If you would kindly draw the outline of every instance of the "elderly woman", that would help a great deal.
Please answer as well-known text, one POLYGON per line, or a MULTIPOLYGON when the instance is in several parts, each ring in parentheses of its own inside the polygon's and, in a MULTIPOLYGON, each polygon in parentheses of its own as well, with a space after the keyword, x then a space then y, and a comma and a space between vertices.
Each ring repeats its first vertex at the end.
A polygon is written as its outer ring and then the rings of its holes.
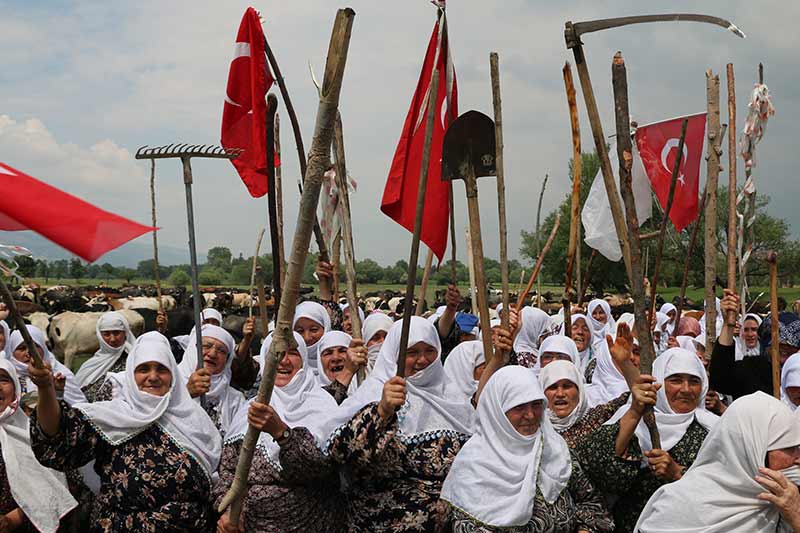
POLYGON ((204 409, 224 438, 238 411, 246 402, 244 394, 233 387, 231 366, 234 359, 234 338, 223 328, 210 324, 206 324, 201 327, 203 367, 198 369, 197 347, 191 344, 187 349, 181 362, 178 366, 180 376, 190 395, 200 404, 200 396, 205 395, 204 409))
POLYGON ((302 336, 307 347, 308 353, 308 363, 309 367, 315 374, 319 374, 318 351, 318 343, 324 334, 332 330, 331 319, 326 308, 319 303, 312 301, 305 301, 296 306, 293 322, 293 330, 302 336))
POLYGON ((513 346, 516 357, 516 363, 527 368, 533 368, 536 364, 539 353, 539 348, 542 335, 546 333, 550 322, 550 317, 542 310, 538 308, 527 306, 529 307, 523 307, 520 315, 521 325, 513 346))
POLYGON ((39 465, 30 447, 29 421, 22 408, 20 383, 13 365, 9 360, 0 359, 0 531, 8 531, 53 533, 58 529, 61 519, 77 506, 76 500, 69 494, 64 475, 39 465))
POLYGON ((604 344, 607 335, 614 337, 616 334, 616 325, 608 302, 601 299, 594 299, 588 304, 586 316, 588 320, 592 335, 592 344, 603 342, 604 344))
MULTIPOLYGON (((657 358, 653 366, 653 376, 641 375, 632 390, 632 403, 619 409, 616 414, 577 449, 577 454, 595 484, 601 483, 605 492, 619 496, 612 510, 617 531, 633 532, 637 518, 651 495, 663 484, 677 481, 693 463, 704 439, 719 418, 702 408, 708 385, 705 370, 696 355, 680 348, 672 348, 657 358), (649 433, 641 417, 647 405, 653 405, 661 440, 661 448, 653 448, 649 433)), ((619 356, 619 345, 615 345, 615 353, 619 356)))
POLYGON ((126 360, 136 339, 131 330, 127 320, 120 312, 108 312, 101 315, 96 326, 96 334, 99 344, 99 348, 92 357, 83 363, 76 374, 76 379, 88 402, 104 400, 110 400, 112 396, 111 383, 106 381, 106 374, 111 373, 122 372, 125 367, 126 360))
MULTIPOLYGON (((349 303, 340 306, 343 318, 342 325, 342 329, 346 334, 352 335, 352 321, 350 313, 350 308, 349 303)), ((357 307, 360 323, 364 324, 363 323, 366 317, 363 310, 359 307, 357 307)))
MULTIPOLYGON (((355 394, 342 404, 330 424, 332 431, 328 448, 329 455, 349 473, 348 531, 434 531, 446 524, 448 516, 437 503, 441 485, 457 453, 472 432, 474 410, 468 401, 452 402, 444 396, 444 369, 440 358, 441 347, 437 328, 426 319, 415 316, 411 318, 405 365, 405 379, 396 376, 402 321, 396 323, 387 335, 374 371, 355 394)), ((510 341, 504 349, 510 349, 510 341)))
MULTIPOLYGON (((61 396, 68 405, 85 402, 86 398, 79 386, 73 373, 65 366, 57 360, 47 347, 45 334, 36 326, 28 325, 27 329, 43 361, 49 364, 55 375, 55 385, 57 393, 61 396)), ((22 395, 37 393, 37 385, 29 379, 28 369, 31 359, 20 331, 16 330, 10 335, 5 347, 6 357, 13 365, 20 380, 22 395)))
POLYGON ((592 337, 588 319, 585 314, 576 313, 571 315, 570 336, 575 343, 578 351, 578 360, 575 364, 584 373, 587 383, 591 383, 591 377, 596 366, 595 351, 592 346, 592 337))
POLYGON ((571 459, 566 443, 553 428, 548 417, 543 415, 546 403, 545 397, 534 374, 516 365, 499 369, 490 377, 478 400, 476 432, 465 444, 453 463, 442 488, 441 499, 451 505, 454 533, 495 532, 530 533, 547 531, 612 532, 613 523, 603 505, 602 499, 584 475, 580 465, 571 459))
POLYGON ((463 342, 454 348, 444 363, 444 372, 445 376, 444 391, 445 397, 456 403, 473 402, 473 398, 478 388, 480 378, 486 366, 483 344, 480 340, 463 342))
POLYGON ((386 336, 394 323, 394 320, 386 314, 376 311, 367 316, 362 325, 362 338, 366 345, 368 352, 368 356, 367 373, 371 373, 373 369, 383 342, 386 336))
POLYGON ((547 400, 546 414, 554 428, 567 443, 570 449, 576 448, 579 444, 607 421, 627 402, 629 395, 627 391, 611 401, 590 408, 586 395, 586 386, 582 375, 576 366, 570 361, 553 361, 539 374, 539 380, 547 400))
POLYGON ((354 393, 358 386, 357 380, 353 380, 359 369, 367 364, 367 352, 362 340, 355 340, 345 332, 339 331, 331 331, 324 334, 318 344, 319 357, 318 382, 329 391, 340 404, 349 394, 354 393))
POLYGON ((752 532, 788 532, 800 530, 800 494, 797 487, 800 482, 800 426, 795 415, 777 400, 760 392, 736 400, 708 436, 691 469, 676 482, 663 485, 653 495, 641 513, 634 530, 643 533, 665 533, 693 531, 707 533, 752 532))
POLYGON ((535 365, 532 369, 537 376, 541 373, 542 369, 554 361, 568 361, 574 364, 579 363, 578 349, 574 341, 570 338, 564 335, 551 335, 542 341, 540 348, 540 353, 535 365))
MULTIPOLYGON (((247 408, 240 411, 223 446, 219 473, 220 477, 212 492, 216 508, 233 483, 241 446, 249 424, 261 431, 249 474, 241 524, 246 532, 270 532, 298 531, 309 532, 344 531, 344 508, 339 490, 339 478, 335 466, 320 450, 326 437, 322 427, 336 409, 336 403, 330 394, 319 387, 317 379, 307 366, 307 351, 303 338, 297 333, 293 333, 297 347, 287 352, 278 366, 273 393, 269 405, 250 400, 247 408)), ((218 522, 218 531, 234 533, 226 511, 218 522)), ((272 340, 267 340, 262 348, 263 357, 268 351, 272 340)))
POLYGON ((203 531, 207 529, 212 473, 216 470, 221 450, 221 440, 213 423, 199 405, 192 401, 181 381, 167 339, 156 332, 149 332, 138 339, 127 359, 125 373, 113 375, 119 392, 113 400, 93 403, 80 403, 70 407, 56 398, 53 374, 49 368, 39 369, 30 366, 28 372, 39 388, 39 401, 31 419, 31 441, 33 452, 42 465, 61 471, 81 466, 95 460, 94 468, 101 481, 101 486, 92 508, 92 532, 142 531, 203 531))

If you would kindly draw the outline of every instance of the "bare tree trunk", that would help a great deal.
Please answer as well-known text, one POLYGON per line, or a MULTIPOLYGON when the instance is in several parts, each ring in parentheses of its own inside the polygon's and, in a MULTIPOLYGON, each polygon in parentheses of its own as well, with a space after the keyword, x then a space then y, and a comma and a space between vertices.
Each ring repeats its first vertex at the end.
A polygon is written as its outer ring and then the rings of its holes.
POLYGON ((708 122, 707 177, 705 211, 705 265, 704 269, 705 291, 706 345, 707 352, 711 352, 716 338, 716 302, 715 289, 717 244, 716 233, 716 219, 718 176, 720 171, 720 160, 721 150, 718 137, 720 132, 719 85, 719 77, 714 75, 709 69, 706 73, 707 83, 707 117, 708 122))
MULTIPOLYGON (((728 147, 729 153, 728 171, 729 177, 728 217, 727 240, 727 288, 735 292, 736 288, 737 260, 737 211, 736 207, 737 187, 737 155, 736 137, 737 133, 736 126, 736 104, 734 70, 733 63, 728 63, 727 68, 728 114, 729 129, 728 133, 729 141, 728 147)), ((737 312, 730 312, 726 318, 727 323, 732 325, 736 323, 737 317, 737 312)))

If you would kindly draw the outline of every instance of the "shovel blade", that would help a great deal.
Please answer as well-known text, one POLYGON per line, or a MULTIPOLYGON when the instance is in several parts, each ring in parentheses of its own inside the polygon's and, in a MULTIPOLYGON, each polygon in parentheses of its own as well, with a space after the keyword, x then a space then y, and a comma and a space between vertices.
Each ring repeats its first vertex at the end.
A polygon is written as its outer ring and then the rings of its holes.
POLYGON ((496 151, 495 125, 492 119, 479 111, 471 110, 459 116, 450 126, 445 133, 442 154, 442 180, 464 179, 473 171, 475 177, 496 175, 495 155, 496 151))

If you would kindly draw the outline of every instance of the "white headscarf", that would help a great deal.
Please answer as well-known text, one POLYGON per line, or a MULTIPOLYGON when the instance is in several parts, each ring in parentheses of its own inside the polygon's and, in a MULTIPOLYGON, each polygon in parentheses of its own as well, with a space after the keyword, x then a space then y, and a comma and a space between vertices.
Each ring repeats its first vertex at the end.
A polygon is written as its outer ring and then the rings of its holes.
POLYGON ((586 397, 586 387, 582 373, 573 363, 566 361, 558 360, 550 363, 542 370, 539 376, 539 380, 543 390, 545 390, 557 382, 565 379, 570 381, 575 384, 579 391, 579 399, 578 403, 571 413, 565 417, 559 418, 549 407, 547 410, 547 415, 556 431, 562 433, 568 430, 577 422, 581 419, 589 407, 586 397))
POLYGON ((629 390, 628 384, 623 376, 614 363, 606 341, 593 345, 596 352, 595 356, 597 363, 592 376, 592 382, 586 386, 587 397, 590 407, 606 403, 618 397, 629 390))
MULTIPOLYGON (((658 383, 664 384, 666 379, 675 374, 688 374, 699 378, 702 384, 697 407, 688 413, 676 413, 670 405, 663 386, 657 393, 656 405, 654 410, 661 439, 661 449, 668 451, 680 441, 691 424, 695 420, 707 430, 711 430, 720 418, 716 415, 704 409, 705 396, 708 390, 708 379, 705 369, 695 353, 681 348, 671 348, 655 360, 653 364, 653 375, 658 383)), ((649 433, 643 421, 639 421, 635 433, 643 452, 652 450, 652 444, 649 433)), ((606 425, 615 424, 630 408, 630 399, 629 403, 622 407, 607 421, 606 425)))
POLYGON ((542 356, 547 352, 563 354, 568 356, 573 363, 580 363, 577 347, 574 341, 570 338, 564 335, 552 335, 543 340, 539 349, 539 355, 536 362, 532 368, 537 377, 542 370, 541 365, 542 356))
MULTIPOLYGON (((27 325, 27 329, 34 343, 42 349, 44 353, 42 359, 50 365, 54 375, 60 373, 66 377, 63 399, 70 406, 87 401, 78 384, 73 373, 65 366, 57 360, 47 347, 45 334, 37 326, 27 325)), ((16 348, 24 343, 20 330, 14 330, 6 344, 6 357, 12 364, 17 372, 17 376, 24 379, 26 393, 37 391, 37 387, 33 381, 29 379, 27 363, 23 363, 14 358, 13 352, 16 348)))
MULTIPOLYGON (((715 336, 719 336, 720 333, 724 324, 724 318, 721 312, 721 302, 719 298, 715 298, 716 305, 716 309, 715 328, 716 329, 715 336)), ((704 313, 699 320, 702 334, 706 334, 706 314, 704 313)), ((705 309, 705 303, 704 306, 705 309)))
MULTIPOLYGON (((365 319, 365 314, 363 310, 361 308, 357 306, 358 314, 360 318, 362 325, 365 319)), ((341 304, 340 308, 343 314, 348 311, 349 307, 349 303, 341 304)))
MULTIPOLYGON (((297 332, 293 333, 303 365, 287 384, 281 387, 276 386, 273 390, 270 405, 289 428, 306 427, 314 437, 317 445, 321 447, 327 437, 323 429, 327 420, 335 411, 337 407, 336 402, 330 394, 320 388, 315 375, 307 366, 307 349, 303 338, 297 332)), ((250 405, 257 398, 253 398, 240 410, 233 422, 225 442, 233 442, 243 438, 248 428, 247 416, 250 405)), ((274 465, 279 466, 280 448, 270 434, 263 432, 259 436, 257 450, 270 460, 274 465)), ((264 361, 271 345, 272 335, 263 342, 260 357, 264 361)), ((262 374, 265 365, 261 364, 262 374)))
MULTIPOLYGON (((386 314, 376 311, 366 317, 362 325, 362 338, 366 344, 380 331, 388 333, 395 321, 386 314)), ((383 342, 372 344, 368 349, 368 357, 367 374, 371 373, 376 362, 383 342)))
POLYGON ((606 335, 610 335, 612 338, 616 338, 616 326, 615 321, 611 313, 610 305, 605 300, 599 299, 594 299, 588 304, 586 316, 590 330, 592 334, 592 345, 601 341, 605 343, 606 339, 606 335), (592 313, 598 306, 602 308, 606 315, 606 322, 602 323, 593 318, 592 313))
MULTIPOLYGON (((326 349, 340 346, 348 348, 353 338, 343 331, 332 330, 324 334, 317 344, 318 348, 318 379, 320 384, 324 386, 330 384, 332 380, 328 377, 323 368, 321 359, 323 353, 326 349)), ((355 381, 353 379, 352 386, 355 381)))
POLYGON ((96 325, 96 335, 99 342, 99 350, 95 352, 94 356, 83 363, 76 374, 76 380, 81 388, 92 384, 104 377, 109 370, 116 364, 120 356, 125 352, 129 354, 136 339, 131 330, 128 321, 120 312, 107 312, 100 316, 96 325), (107 344, 101 334, 105 331, 125 331, 126 341, 119 348, 114 348, 107 344))
POLYGON ((10 331, 9 327, 5 321, 0 320, 0 330, 2 330, 3 337, 4 339, 4 343, 3 347, 0 347, 0 354, 5 353, 5 348, 8 344, 10 335, 10 331))
MULTIPOLYGON (((398 413, 399 437, 405 439, 437 431, 450 431, 467 435, 471 434, 474 420, 474 410, 469 402, 453 402, 444 397, 444 369, 441 360, 441 347, 438 332, 431 322, 421 317, 411 316, 408 343, 409 347, 422 342, 434 347, 439 355, 427 368, 407 378, 407 401, 398 413)), ((396 322, 390 330, 383 344, 377 361, 372 373, 359 387, 355 394, 346 399, 338 408, 328 427, 328 433, 350 421, 354 415, 366 405, 380 400, 384 383, 396 374, 402 324, 402 320, 396 322)))
POLYGON ((475 433, 460 450, 442 486, 441 498, 484 524, 494 527, 522 526, 528 523, 533 513, 537 486, 548 504, 553 504, 568 484, 571 473, 570 454, 566 443, 553 428, 548 417, 542 417, 539 430, 533 435, 525 436, 516 431, 506 415, 507 410, 522 404, 541 399, 546 405, 546 399, 536 378, 529 370, 516 366, 508 366, 497 371, 488 381, 479 399, 475 433))
POLYGON ((738 399, 726 410, 725 414, 706 438, 692 466, 679 481, 662 485, 651 497, 641 514, 634 530, 644 533, 695 533, 776 532, 780 517, 778 509, 771 503, 756 497, 767 490, 753 479, 760 467, 765 467, 766 452, 800 445, 800 425, 790 410, 778 400, 761 391, 738 399))
POLYGON ((539 348, 539 337, 546 331, 550 320, 549 315, 539 308, 528 306, 523 308, 520 316, 521 326, 516 338, 513 344, 513 348, 516 353, 530 353, 538 356, 539 348))
POLYGON ((137 435, 154 423, 167 433, 200 464, 209 476, 217 469, 221 451, 221 438, 212 421, 199 405, 193 401, 183 383, 166 338, 154 330, 139 337, 127 359, 125 371, 109 375, 119 384, 115 389, 115 398, 110 401, 77 404, 73 407, 83 412, 91 421, 93 426, 108 443, 115 446, 137 435), (139 390, 134 377, 135 370, 140 364, 156 361, 170 370, 172 377, 170 390, 163 396, 155 396, 139 390))
POLYGON ((31 449, 28 417, 24 413, 20 405, 21 387, 13 364, 5 359, 0 359, 0 370, 4 370, 12 380, 15 388, 15 400, 0 415, 0 447, 8 481, 13 499, 37 530, 46 533, 54 533, 58 528, 60 519, 78 505, 69 492, 64 474, 42 466, 35 457, 31 449))
MULTIPOLYGON (((663 313, 661 314, 667 315, 674 310, 676 313, 676 319, 677 317, 677 310, 676 306, 669 302, 663 304, 660 308, 658 312, 663 313)), ((675 325, 675 319, 668 317, 669 331, 672 331, 675 325)))
POLYGON ((788 358, 784 364, 781 373, 781 401, 789 407, 794 412, 797 408, 790 398, 786 390, 787 387, 800 387, 800 352, 797 352, 788 358))
MULTIPOLYGON (((175 341, 185 350, 191 345, 196 345, 195 339, 196 325, 193 326, 188 335, 179 335, 172 338, 175 341)), ((216 319, 221 327, 223 320, 222 314, 217 310, 213 308, 206 308, 201 311, 201 324, 209 319, 216 319)))
POLYGON ((433 314, 428 317, 427 320, 433 323, 435 323, 438 318, 442 316, 444 313, 446 309, 446 305, 442 305, 442 306, 437 307, 433 314))
POLYGON ((679 345, 679 347, 692 353, 696 355, 697 351, 695 343, 696 341, 695 337, 683 335, 678 335, 676 339, 679 345))
MULTIPOLYGON (((591 334, 591 330, 586 315, 579 313, 571 314, 571 325, 574 325, 577 321, 582 319, 589 329, 589 338, 587 342, 587 347, 582 351, 578 352, 578 361, 576 364, 582 373, 585 371, 589 363, 595 357, 595 351, 592 347, 593 341, 591 334)), ((560 333, 565 336, 565 328, 562 323, 560 333)))
MULTIPOLYGON (((744 339, 741 334, 738 336, 734 337, 735 345, 735 360, 739 361, 747 357, 761 356, 761 350, 760 343, 757 341, 754 347, 751 348, 746 346, 744 339)), ((748 320, 755 320, 759 327, 762 322, 761 317, 753 313, 747 313, 742 321, 742 329, 744 326, 744 322, 748 320)))
POLYGON ((466 341, 459 344, 451 351, 444 363, 445 382, 444 387, 444 394, 447 399, 454 402, 470 402, 478 388, 478 381, 474 379, 474 369, 485 363, 485 359, 482 341, 476 340, 474 341, 466 341))
POLYGON ((656 322, 654 332, 659 332, 660 335, 658 344, 654 346, 657 356, 662 354, 668 347, 668 342, 670 330, 667 329, 672 322, 669 317, 669 316, 661 312, 656 312, 656 322))
MULTIPOLYGON (((332 328, 330 316, 326 308, 317 302, 309 301, 303 301, 296 307, 292 325, 293 327, 300 318, 306 318, 315 322, 323 328, 324 333, 330 332, 332 328)), ((314 345, 307 346, 308 354, 308 365, 314 372, 318 372, 318 350, 319 340, 314 345)))
MULTIPOLYGON (((216 405, 222 434, 226 434, 237 412, 246 401, 243 393, 233 388, 231 384, 232 372, 231 367, 235 356, 235 345, 233 337, 223 328, 210 324, 204 324, 201 329, 202 338, 209 337, 224 343, 228 351, 226 363, 222 371, 211 376, 211 382, 209 390, 205 395, 207 401, 211 404, 216 405)), ((184 386, 188 383, 191 376, 197 369, 198 359, 196 344, 188 346, 178 367, 184 386)), ((200 405, 200 398, 198 397, 193 400, 200 405)))

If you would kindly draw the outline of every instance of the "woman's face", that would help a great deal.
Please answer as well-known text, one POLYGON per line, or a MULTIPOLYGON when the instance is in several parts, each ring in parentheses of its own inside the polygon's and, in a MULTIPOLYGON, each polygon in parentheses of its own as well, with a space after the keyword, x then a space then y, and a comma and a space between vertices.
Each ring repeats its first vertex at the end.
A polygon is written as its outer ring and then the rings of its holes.
POLYGON ((344 332, 352 336, 352 322, 350 312, 350 307, 349 307, 343 311, 343 318, 342 327, 344 332))
POLYGON ((153 361, 143 363, 137 366, 134 371, 134 379, 136 384, 140 391, 159 397, 163 396, 170 391, 172 382, 172 374, 169 368, 158 362, 153 361))
POLYGON ((408 378, 425 369, 437 359, 438 355, 436 348, 424 342, 419 342, 407 348, 405 367, 405 376, 408 378))
POLYGON ((741 332, 741 336, 743 339, 747 348, 755 348, 758 344, 758 332, 759 324, 753 319, 751 318, 744 321, 743 327, 741 332))
POLYGON ((544 392, 547 398, 549 408, 558 418, 563 418, 571 414, 578 405, 580 393, 578 387, 571 380, 565 379, 561 379, 547 388, 544 392))
POLYGON ((275 386, 282 387, 288 384, 296 374, 303 366, 302 357, 299 352, 297 349, 286 352, 278 367, 275 382, 275 386))
POLYGON ((767 463, 768 468, 775 470, 781 470, 789 467, 793 465, 800 465, 800 446, 795 446, 793 447, 768 451, 766 465, 767 463))
POLYGON ((796 406, 800 406, 800 387, 786 387, 786 392, 792 402, 796 406))
POLYGON ((673 309, 666 313, 670 320, 670 322, 673 322, 674 321, 676 316, 677 316, 677 310, 675 310, 673 309))
POLYGON ((16 400, 16 393, 14 384, 12 379, 6 370, 0 370, 0 413, 1 413, 16 400))
POLYGON ((219 321, 215 318, 207 318, 202 321, 202 325, 206 325, 207 324, 216 326, 220 327, 221 325, 219 321))
POLYGON ((571 331, 571 337, 576 344, 579 352, 582 352, 588 348, 590 340, 590 331, 586 321, 582 318, 580 318, 572 324, 571 331))
POLYGON ((202 338, 203 362, 204 366, 212 375, 216 375, 222 372, 226 365, 229 354, 227 345, 223 342, 213 337, 206 336, 202 338))
POLYGON ((700 378, 696 376, 688 374, 674 374, 665 378, 664 389, 670 407, 677 413, 681 414, 688 413, 697 408, 701 399, 700 397, 702 390, 702 382, 700 378))
MULTIPOLYGON (((24 342, 17 346, 12 353, 12 354, 15 359, 20 362, 26 364, 30 363, 30 358, 27 347, 24 342)), ((41 358, 44 358, 44 352, 42 348, 36 344, 37 351, 38 351, 41 358)))
POLYGON ((347 356, 347 347, 343 346, 334 346, 325 349, 320 355, 320 359, 323 370, 330 381, 335 381, 340 372, 344 369, 347 356))
POLYGON ((100 333, 103 340, 108 345, 112 348, 119 348, 125 343, 126 339, 126 332, 121 330, 112 330, 110 331, 101 331, 100 333))
POLYGON ((601 305, 597 305, 592 312, 592 317, 597 321, 601 323, 606 323, 607 317, 606 313, 601 305))
POLYGON ((301 317, 296 322, 293 330, 302 336, 307 346, 312 346, 317 343, 324 333, 324 327, 318 323, 306 317, 301 317))
POLYGON ((535 400, 514 407, 506 411, 506 416, 516 431, 523 436, 528 436, 533 435, 538 431, 543 413, 544 405, 542 400, 535 400))
POLYGON ((540 360, 540 364, 541 368, 543 368, 550 363, 557 360, 572 361, 570 357, 566 354, 557 352, 546 352, 541 355, 540 360))
POLYGON ((378 330, 367 342, 367 349, 375 345, 383 342, 386 338, 387 332, 383 330, 378 330))

